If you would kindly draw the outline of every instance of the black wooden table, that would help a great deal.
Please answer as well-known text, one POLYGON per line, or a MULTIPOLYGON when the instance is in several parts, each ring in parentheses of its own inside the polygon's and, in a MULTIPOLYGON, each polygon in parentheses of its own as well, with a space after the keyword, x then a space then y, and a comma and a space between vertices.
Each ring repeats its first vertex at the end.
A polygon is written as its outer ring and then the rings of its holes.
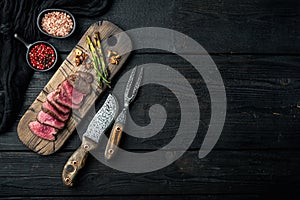
MULTIPOLYGON (((128 67, 149 62, 166 64, 181 72, 189 81, 195 90, 202 113, 200 127, 196 138, 187 152, 170 166, 150 173, 132 174, 117 171, 102 164, 92 157, 88 159, 86 167, 80 173, 77 186, 73 188, 64 187, 61 180, 61 171, 67 159, 81 142, 78 136, 75 132, 64 147, 52 156, 40 156, 27 149, 18 139, 16 129, 19 119, 54 73, 54 71, 43 73, 35 73, 26 94, 26 101, 13 127, 0 137, 0 198, 7 199, 25 196, 40 199, 55 199, 62 197, 69 199, 79 199, 85 197, 107 199, 232 199, 297 199, 300 183, 300 137, 299 133, 300 107, 300 6, 298 0, 240 0, 203 0, 199 1, 181 0, 160 1, 156 0, 115 0, 109 11, 99 19, 78 20, 78 36, 63 40, 48 39, 58 50, 63 60, 84 32, 93 22, 105 19, 113 22, 126 30, 148 26, 163 27, 179 31, 193 38, 207 50, 215 62, 223 78, 227 96, 227 113, 225 125, 221 137, 212 152, 206 158, 198 159, 198 152, 209 125, 209 116, 210 106, 208 92, 202 79, 188 62, 171 53, 153 50, 142 50, 134 52, 127 63, 128 67)), ((121 144, 123 148, 134 152, 155 150, 167 144, 176 134, 179 120, 178 105, 175 96, 170 93, 162 97, 165 88, 154 86, 144 86, 138 99, 130 109, 131 116, 138 124, 149 123, 148 108, 157 103, 164 105, 171 117, 162 132, 148 139, 141 139, 129 137, 121 144)), ((127 71, 123 70, 118 77, 127 71)))

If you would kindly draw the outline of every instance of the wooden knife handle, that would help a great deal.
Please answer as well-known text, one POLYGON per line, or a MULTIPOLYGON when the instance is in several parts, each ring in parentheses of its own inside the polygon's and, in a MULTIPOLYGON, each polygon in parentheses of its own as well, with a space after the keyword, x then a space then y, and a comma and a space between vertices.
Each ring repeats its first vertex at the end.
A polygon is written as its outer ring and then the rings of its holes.
POLYGON ((108 161, 110 159, 116 154, 117 148, 119 145, 121 138, 124 126, 122 123, 116 122, 113 127, 107 144, 105 152, 105 157, 108 161))
POLYGON ((67 186, 72 187, 74 182, 74 180, 80 169, 84 166, 90 150, 94 149, 96 146, 97 145, 93 142, 88 140, 83 137, 82 143, 80 147, 74 152, 65 165, 62 173, 62 177, 63 183, 67 186))

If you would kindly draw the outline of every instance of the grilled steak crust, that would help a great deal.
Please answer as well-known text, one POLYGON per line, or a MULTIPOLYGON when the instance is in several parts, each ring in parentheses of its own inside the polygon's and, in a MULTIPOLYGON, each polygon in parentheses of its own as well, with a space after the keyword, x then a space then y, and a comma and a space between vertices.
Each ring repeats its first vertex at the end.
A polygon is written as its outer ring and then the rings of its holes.
POLYGON ((54 136, 57 132, 58 131, 54 128, 50 126, 42 124, 41 123, 37 121, 34 121, 29 123, 29 127, 33 134, 34 134, 41 138, 46 140, 53 141, 55 140, 55 136, 54 136))
POLYGON ((55 136, 58 130, 64 128, 67 120, 68 120, 70 115, 71 109, 78 109, 82 105, 84 97, 91 92, 91 85, 90 85, 93 81, 93 75, 89 73, 85 72, 77 72, 71 75, 59 85, 57 89, 47 95, 47 100, 42 103, 42 111, 39 112, 37 116, 37 121, 31 121, 28 125, 32 133, 43 139, 51 141, 55 141, 55 136))
POLYGON ((60 85, 56 90, 56 96, 54 96, 54 100, 58 103, 71 109, 79 109, 81 105, 82 104, 76 104, 72 103, 72 100, 68 98, 68 96, 63 87, 60 85))
POLYGON ((56 91, 54 91, 50 93, 47 96, 47 101, 60 112, 64 114, 66 114, 70 113, 70 108, 63 106, 57 103, 56 102, 54 99, 55 94, 56 96, 56 91))
POLYGON ((63 87, 64 91, 69 99, 71 100, 73 104, 81 104, 83 100, 84 96, 84 94, 78 91, 74 88, 73 87, 69 82, 65 80, 65 81, 62 82, 61 86, 63 87))
POLYGON ((73 87, 74 88, 80 92, 86 95, 90 93, 91 91, 91 86, 89 82, 88 82, 80 76, 79 75, 75 73, 75 74, 70 75, 67 79, 67 80, 73 87))
POLYGON ((93 75, 92 74, 87 72, 77 71, 75 74, 78 76, 80 76, 80 78, 84 79, 86 82, 91 84, 93 81, 93 75))
POLYGON ((70 114, 63 114, 59 112, 58 111, 58 110, 47 101, 45 101, 42 105, 42 110, 47 113, 51 115, 57 119, 62 122, 64 122, 68 120, 70 114))
POLYGON ((37 116, 37 120, 41 123, 58 129, 62 129, 65 125, 65 123, 60 121, 51 115, 43 111, 40 111, 37 116))

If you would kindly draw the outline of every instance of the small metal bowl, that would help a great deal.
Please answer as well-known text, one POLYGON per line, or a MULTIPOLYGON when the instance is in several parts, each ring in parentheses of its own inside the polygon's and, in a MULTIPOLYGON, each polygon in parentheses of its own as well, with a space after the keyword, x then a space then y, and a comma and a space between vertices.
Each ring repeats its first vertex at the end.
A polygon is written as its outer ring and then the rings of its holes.
POLYGON ((76 26, 76 22, 74 17, 69 11, 61 9, 46 9, 39 13, 39 14, 37 18, 37 26, 40 31, 44 34, 54 38, 61 38, 59 39, 70 37, 68 36, 72 35, 75 30, 76 26), (69 15, 70 15, 71 18, 73 22, 73 27, 69 34, 68 34, 64 36, 55 36, 50 34, 43 30, 43 28, 41 26, 41 21, 45 14, 50 13, 48 12, 52 12, 54 11, 63 12, 69 15))
POLYGON ((51 70, 56 64, 58 59, 58 54, 54 46, 49 43, 45 41, 37 41, 33 43, 30 44, 24 41, 24 39, 19 36, 18 36, 15 32, 14 37, 25 45, 27 49, 26 56, 26 60, 28 64, 32 69, 36 71, 43 72, 51 70), (45 69, 39 69, 31 65, 29 57, 30 50, 36 45, 38 45, 39 44, 44 44, 49 46, 54 50, 55 60, 50 67, 49 67, 45 69))

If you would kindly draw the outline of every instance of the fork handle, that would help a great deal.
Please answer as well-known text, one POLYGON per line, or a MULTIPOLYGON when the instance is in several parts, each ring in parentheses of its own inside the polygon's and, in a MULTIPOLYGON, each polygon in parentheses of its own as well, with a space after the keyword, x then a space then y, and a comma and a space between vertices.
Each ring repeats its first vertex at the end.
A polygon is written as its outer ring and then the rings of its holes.
POLYGON ((116 122, 113 127, 107 144, 105 152, 105 158, 108 160, 115 156, 116 152, 120 142, 121 138, 123 132, 124 124, 120 123, 121 122, 116 122))

